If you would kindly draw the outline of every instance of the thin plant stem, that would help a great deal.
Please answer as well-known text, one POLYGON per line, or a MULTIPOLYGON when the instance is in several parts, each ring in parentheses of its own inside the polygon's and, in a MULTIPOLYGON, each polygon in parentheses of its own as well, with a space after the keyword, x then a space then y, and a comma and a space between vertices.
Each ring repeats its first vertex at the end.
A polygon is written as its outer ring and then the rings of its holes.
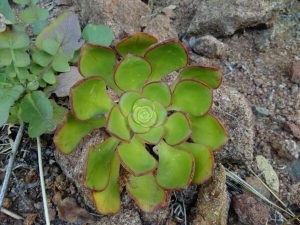
POLYGON ((15 159, 15 157, 21 141, 24 129, 24 125, 25 124, 21 123, 15 140, 12 147, 11 156, 8 163, 6 172, 4 180, 2 184, 2 186, 0 194, 0 207, 2 206, 6 191, 8 186, 9 180, 12 170, 15 159))
POLYGON ((0 211, 3 213, 5 213, 5 214, 10 216, 15 219, 20 220, 20 219, 24 220, 25 219, 21 216, 20 216, 17 214, 13 212, 12 212, 9 210, 1 207, 0 211))
POLYGON ((44 178, 43 170, 42 157, 41 146, 40 141, 40 137, 37 137, 37 141, 38 157, 39 171, 41 187, 42 191, 43 203, 44 207, 44 211, 46 223, 48 225, 50 225, 50 222, 48 210, 47 199, 45 187, 44 178))

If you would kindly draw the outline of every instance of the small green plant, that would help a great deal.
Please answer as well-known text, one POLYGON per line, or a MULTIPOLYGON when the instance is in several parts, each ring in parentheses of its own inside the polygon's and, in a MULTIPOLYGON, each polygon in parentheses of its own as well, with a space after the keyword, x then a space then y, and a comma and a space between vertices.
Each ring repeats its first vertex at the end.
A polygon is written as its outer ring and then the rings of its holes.
POLYGON ((158 43, 156 38, 148 34, 142 33, 137 33, 119 42, 115 47, 116 51, 109 47, 93 44, 85 44, 81 49, 79 60, 79 71, 85 78, 76 83, 70 90, 70 102, 71 110, 57 130, 54 137, 54 142, 58 150, 63 154, 71 153, 83 137, 93 130, 104 127, 111 136, 105 141, 90 148, 86 160, 84 175, 84 185, 91 190, 96 205, 99 212, 105 214, 114 214, 119 212, 121 203, 118 184, 120 165, 124 167, 130 174, 126 187, 127 191, 143 211, 150 212, 160 207, 166 201, 166 193, 187 188, 191 184, 201 184, 211 176, 214 162, 213 152, 221 148, 229 139, 223 126, 217 118, 209 112, 213 99, 212 91, 220 86, 222 78, 220 71, 215 67, 188 66, 188 56, 185 48, 178 40, 174 39, 158 43), (168 74, 180 70, 179 76, 170 87, 160 80, 168 74), (107 85, 120 97, 118 102, 113 102, 107 93, 107 85), (121 60, 117 61, 120 56, 121 60))

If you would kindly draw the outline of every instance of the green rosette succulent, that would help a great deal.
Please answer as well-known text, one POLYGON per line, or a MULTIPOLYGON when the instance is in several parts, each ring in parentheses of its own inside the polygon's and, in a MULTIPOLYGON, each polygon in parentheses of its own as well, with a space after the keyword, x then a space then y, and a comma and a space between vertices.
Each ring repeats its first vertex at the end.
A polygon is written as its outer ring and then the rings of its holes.
POLYGON ((188 55, 186 49, 177 39, 173 39, 158 43, 157 38, 145 33, 137 33, 119 42, 114 49, 108 47, 92 44, 85 44, 81 50, 79 62, 79 71, 85 78, 74 85, 70 91, 70 102, 71 110, 55 133, 54 140, 57 149, 63 154, 71 153, 84 136, 93 130, 104 127, 111 136, 105 141, 90 148, 87 155, 84 176, 84 185, 91 190, 96 205, 99 212, 105 214, 115 214, 119 212, 121 204, 118 181, 121 164, 130 174, 126 187, 127 192, 144 212, 151 212, 157 209, 165 203, 167 192, 185 189, 191 184, 201 184, 211 176, 214 162, 213 152, 221 148, 228 141, 228 136, 221 122, 209 112, 213 99, 213 89, 218 88, 222 80, 221 73, 217 68, 200 66, 188 66, 188 55), (175 82, 170 86, 160 80, 173 71, 179 71, 179 75, 175 82), (107 92, 107 87, 111 88, 119 97, 118 101, 112 101, 107 92))

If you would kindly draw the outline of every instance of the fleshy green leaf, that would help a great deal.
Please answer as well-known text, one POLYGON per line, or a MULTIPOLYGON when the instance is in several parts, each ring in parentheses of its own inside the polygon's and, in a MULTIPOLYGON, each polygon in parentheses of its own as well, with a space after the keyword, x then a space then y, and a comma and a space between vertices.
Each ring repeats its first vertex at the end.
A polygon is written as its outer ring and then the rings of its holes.
POLYGON ((116 45, 116 49, 121 56, 124 56, 128 54, 128 53, 143 56, 149 47, 154 44, 157 43, 158 40, 153 36, 149 34, 145 33, 136 33, 122 40, 116 45))
POLYGON ((143 58, 139 56, 131 55, 127 55, 118 65, 115 71, 114 75, 114 79, 116 84, 121 90, 128 91, 141 91, 143 86, 150 75, 151 73, 151 67, 149 63, 143 58))
POLYGON ((127 118, 132 111, 133 106, 136 101, 142 97, 142 95, 138 92, 126 92, 120 97, 119 106, 122 113, 127 118))
POLYGON ((108 46, 110 45, 113 39, 114 35, 112 29, 107 26, 101 25, 97 25, 89 24, 85 26, 82 32, 82 35, 86 42, 87 43, 91 43, 108 46))
POLYGON ((120 161, 125 169, 135 176, 140 176, 145 175, 151 173, 155 170, 157 166, 157 162, 155 158, 149 154, 141 140, 134 136, 131 141, 130 143, 122 143, 117 149, 117 154, 119 158, 120 161))
POLYGON ((145 133, 140 134, 136 134, 138 138, 139 138, 143 141, 149 144, 153 145, 158 144, 160 140, 161 140, 165 133, 165 130, 163 126, 159 126, 157 127, 153 127, 149 129, 150 130, 145 133))
POLYGON ((159 159, 159 164, 157 170, 156 178, 158 185, 167 190, 177 190, 184 189, 188 187, 192 179, 194 171, 194 160, 193 155, 189 153, 184 151, 178 150, 168 145, 162 140, 159 144, 154 147, 158 151, 159 159))
POLYGON ((203 145, 209 148, 213 151, 215 151, 222 147, 228 140, 228 135, 220 121, 214 116, 213 115, 209 113, 205 115, 200 117, 189 116, 190 119, 193 132, 191 136, 191 139, 196 143, 202 144, 203 145))
POLYGON ((192 183, 197 185, 201 184, 207 180, 211 177, 213 172, 214 158, 212 151, 206 147, 202 145, 194 143, 190 143, 186 142, 184 143, 175 147, 177 149, 186 151, 192 154, 194 158, 195 162, 195 169, 193 178, 192 183))
POLYGON ((81 36, 81 32, 79 23, 75 13, 71 12, 66 12, 60 16, 56 19, 52 21, 52 23, 41 32, 38 36, 36 40, 36 45, 39 49, 44 50, 43 46, 43 42, 48 39, 54 40, 55 42, 59 43, 60 48, 59 49, 59 54, 64 54, 69 61, 73 57, 74 51, 80 48, 82 44, 82 41, 79 41, 81 36))
POLYGON ((61 153, 64 154, 68 154, 72 152, 83 137, 96 128, 104 127, 106 122, 106 118, 105 117, 99 118, 95 118, 82 122, 75 119, 73 115, 69 112, 65 117, 63 122, 57 129, 53 139, 55 145, 57 150, 61 153))
POLYGON ((86 169, 84 179, 84 185, 88 188, 97 191, 103 191, 107 186, 109 181, 110 171, 110 167, 116 148, 120 141, 114 137, 110 137, 110 138, 101 143, 90 148, 87 158, 86 165, 86 169))
POLYGON ((39 136, 49 130, 54 130, 55 128, 55 124, 52 120, 53 114, 53 108, 49 100, 45 96, 43 92, 39 91, 34 91, 36 92, 29 93, 24 97, 20 105, 20 109, 21 111, 20 115, 22 120, 25 122, 29 123, 29 125, 28 132, 30 137, 35 137, 39 136))
POLYGON ((148 50, 145 54, 145 58, 149 61, 152 67, 152 73, 148 81, 155 81, 159 80, 166 75, 172 72, 182 68, 186 66, 188 62, 187 52, 184 46, 177 40, 172 39, 164 42, 159 43, 155 45, 148 49, 148 50))
POLYGON ((131 138, 131 134, 127 119, 127 118, 123 116, 118 106, 114 106, 110 111, 107 117, 107 123, 106 127, 107 131, 111 133, 114 136, 124 141, 129 141, 131 138))
POLYGON ((45 20, 49 17, 49 13, 48 10, 40 8, 33 4, 30 5, 30 6, 20 12, 19 17, 21 20, 27 23, 31 24, 38 20, 45 20))
POLYGON ((149 131, 150 128, 149 127, 145 127, 140 124, 135 122, 131 114, 128 118, 128 123, 131 130, 135 133, 147 133, 145 132, 149 131))
POLYGON ((208 112, 211 106, 213 100, 212 91, 209 87, 202 83, 198 81, 190 79, 186 79, 179 82, 175 87, 172 98, 172 104, 167 109, 170 110, 182 111, 191 115, 196 116, 201 116, 208 112))
POLYGON ((164 126, 166 130, 164 138, 166 142, 170 145, 176 145, 181 143, 189 138, 192 133, 191 125, 190 124, 189 120, 183 113, 179 112, 174 112, 171 116, 167 118, 166 123, 165 121, 164 126))
POLYGON ((144 96, 145 97, 155 102, 159 102, 165 106, 166 107, 170 105, 171 101, 171 92, 167 84, 166 84, 162 82, 151 82, 153 83, 149 83, 144 86, 142 91, 144 96))
POLYGON ((185 68, 180 72, 180 73, 178 77, 180 80, 183 79, 194 79, 204 83, 210 87, 210 88, 215 89, 219 87, 222 81, 222 76, 221 72, 218 68, 210 66, 190 66, 185 68))
POLYGON ((160 103, 156 102, 153 103, 155 111, 157 115, 157 121, 155 125, 156 127, 162 125, 165 121, 167 117, 168 112, 167 111, 164 106, 160 103))
POLYGON ((84 44, 81 49, 79 60, 78 65, 79 63, 79 70, 83 77, 84 76, 101 75, 105 80, 108 86, 110 86, 117 94, 121 93, 121 91, 115 84, 113 80, 113 75, 114 69, 116 65, 116 54, 114 50, 108 47, 99 45, 91 44, 84 44))
POLYGON ((136 203, 145 213, 149 213, 154 211, 160 207, 164 202, 166 197, 166 195, 163 189, 162 189, 158 186, 152 173, 144 176, 136 177, 131 175, 129 179, 129 181, 126 186, 126 188, 131 198, 133 198, 136 203))
POLYGON ((106 84, 103 78, 99 76, 91 76, 79 81, 71 88, 70 93, 70 97, 71 109, 76 118, 80 120, 86 120, 98 115, 107 113, 115 104, 108 96, 106 89, 106 84))
POLYGON ((119 176, 119 170, 120 164, 117 156, 114 154, 110 167, 109 181, 107 187, 103 191, 99 192, 94 191, 92 194, 98 211, 102 214, 116 214, 120 211, 121 205, 121 200, 119 190, 118 180, 119 176))

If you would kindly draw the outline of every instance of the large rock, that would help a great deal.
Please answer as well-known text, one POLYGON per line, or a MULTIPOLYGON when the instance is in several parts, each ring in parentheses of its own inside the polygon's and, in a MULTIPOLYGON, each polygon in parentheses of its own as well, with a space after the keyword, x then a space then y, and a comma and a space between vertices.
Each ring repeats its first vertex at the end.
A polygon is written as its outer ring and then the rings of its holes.
POLYGON ((253 158, 254 134, 254 118, 250 107, 247 101, 244 96, 237 91, 231 87, 222 86, 214 92, 214 103, 211 111, 215 115, 220 119, 224 125, 229 135, 230 139, 221 150, 215 153, 216 161, 224 163, 235 163, 242 164, 250 162, 253 158))
POLYGON ((142 16, 150 15, 151 11, 150 8, 140 0, 125 0, 127 1, 119 0, 110 1, 102 0, 73 0, 81 7, 81 16, 84 24, 90 23, 97 24, 103 24, 108 26, 114 31, 115 37, 118 40, 136 32, 141 32, 141 20, 142 16))
POLYGON ((199 192, 197 203, 197 207, 196 218, 193 222, 193 225, 227 225, 227 220, 228 212, 230 201, 226 185, 226 175, 224 167, 220 164, 214 169, 214 174, 211 179, 202 186, 199 192))
POLYGON ((256 1, 242 0, 225 0, 221 1, 217 0, 201 1, 196 0, 197 4, 195 2, 197 10, 192 20, 188 29, 188 33, 200 35, 205 35, 209 34, 215 36, 225 36, 233 34, 236 30, 263 24, 270 26, 274 21, 279 11, 283 6, 283 0, 256 1))

